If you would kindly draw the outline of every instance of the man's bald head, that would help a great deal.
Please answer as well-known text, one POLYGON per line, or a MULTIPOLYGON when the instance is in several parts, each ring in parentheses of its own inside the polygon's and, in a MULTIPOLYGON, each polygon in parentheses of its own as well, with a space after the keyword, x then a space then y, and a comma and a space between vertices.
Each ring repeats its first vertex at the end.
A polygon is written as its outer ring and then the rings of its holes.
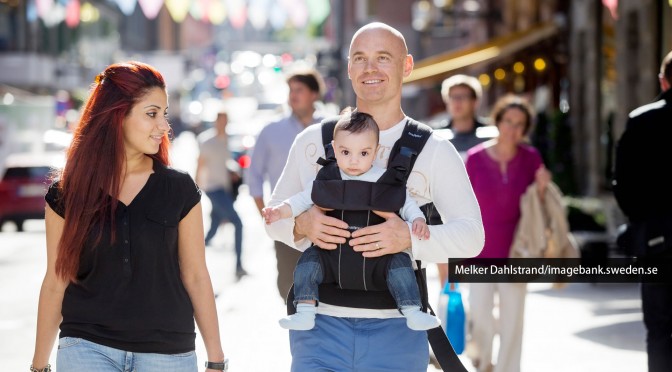
POLYGON ((364 25, 356 31, 352 38, 350 49, 352 49, 353 43, 358 36, 363 33, 370 31, 386 31, 393 35, 403 46, 405 53, 408 54, 408 48, 405 39, 401 33, 396 29, 384 23, 380 22, 375 22, 364 25))

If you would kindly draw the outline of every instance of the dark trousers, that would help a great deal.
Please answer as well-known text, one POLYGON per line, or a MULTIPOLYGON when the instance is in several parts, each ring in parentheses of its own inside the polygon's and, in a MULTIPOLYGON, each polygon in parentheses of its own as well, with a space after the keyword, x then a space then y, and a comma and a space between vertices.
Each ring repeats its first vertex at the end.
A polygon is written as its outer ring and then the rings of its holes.
POLYGON ((277 285, 279 293, 283 300, 286 301, 287 296, 293 283, 293 273, 297 262, 302 253, 302 252, 291 247, 279 241, 275 241, 275 248, 276 254, 278 275, 277 278, 277 285))
POLYGON ((643 317, 647 332, 646 336, 648 360, 648 372, 667 372, 672 371, 672 284, 662 283, 642 283, 641 288, 643 317))
POLYGON ((205 237, 205 242, 207 245, 215 235, 221 223, 226 219, 233 224, 235 229, 234 238, 235 240, 234 244, 236 256, 236 269, 242 269, 242 249, 243 227, 242 222, 234 207, 234 200, 231 194, 224 188, 206 192, 206 194, 212 203, 211 218, 211 225, 209 230, 205 237))

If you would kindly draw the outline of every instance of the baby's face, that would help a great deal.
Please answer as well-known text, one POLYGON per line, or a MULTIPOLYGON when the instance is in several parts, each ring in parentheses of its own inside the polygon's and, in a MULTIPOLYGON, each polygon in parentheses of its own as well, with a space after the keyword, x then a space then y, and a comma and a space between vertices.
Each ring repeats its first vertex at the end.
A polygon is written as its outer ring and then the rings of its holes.
POLYGON ((359 133, 353 133, 341 130, 336 133, 333 140, 332 145, 334 149, 338 167, 345 173, 351 176, 357 176, 363 174, 371 168, 377 152, 378 146, 377 139, 374 132, 370 131, 366 131, 359 133))

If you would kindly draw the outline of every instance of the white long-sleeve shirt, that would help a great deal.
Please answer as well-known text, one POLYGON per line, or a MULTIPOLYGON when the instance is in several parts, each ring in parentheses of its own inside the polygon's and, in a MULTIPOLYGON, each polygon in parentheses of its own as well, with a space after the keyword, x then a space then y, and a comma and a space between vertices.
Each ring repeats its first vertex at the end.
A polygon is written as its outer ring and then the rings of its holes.
MULTIPOLYGON (((293 217, 295 217, 312 207, 314 204, 311 198, 313 183, 312 181, 306 185, 304 190, 283 201, 291 207, 293 217)), ((418 218, 426 219, 416 202, 411 197, 407 189, 404 204, 400 211, 401 218, 411 223, 418 218)), ((342 180, 357 180, 362 181, 375 182, 385 173, 385 169, 374 165, 371 169, 360 175, 349 175, 339 169, 340 175, 342 180)))
MULTIPOLYGON (((414 259, 426 262, 445 263, 450 258, 463 258, 476 256, 482 249, 484 242, 484 233, 480 209, 464 167, 464 163, 452 144, 448 140, 432 135, 419 155, 407 183, 409 193, 419 206, 433 201, 441 216, 443 224, 430 226, 430 240, 421 240, 411 234, 412 223, 407 222, 412 243, 411 250, 414 259)), ((277 205, 292 196, 302 191, 308 183, 314 180, 319 166, 315 161, 320 157, 325 157, 320 124, 309 127, 297 136, 290 151, 287 163, 272 195, 269 205, 277 205)), ((320 302, 318 313, 332 316, 370 318, 384 318, 401 316, 396 309, 388 310, 358 309, 335 306, 320 302)), ((264 227, 272 239, 281 241, 302 251, 312 244, 306 237, 294 242, 294 219, 283 219, 264 227)), ((381 167, 386 167, 390 152, 395 142, 400 138, 408 117, 389 129, 381 131, 379 140, 380 146, 374 165, 381 167)))

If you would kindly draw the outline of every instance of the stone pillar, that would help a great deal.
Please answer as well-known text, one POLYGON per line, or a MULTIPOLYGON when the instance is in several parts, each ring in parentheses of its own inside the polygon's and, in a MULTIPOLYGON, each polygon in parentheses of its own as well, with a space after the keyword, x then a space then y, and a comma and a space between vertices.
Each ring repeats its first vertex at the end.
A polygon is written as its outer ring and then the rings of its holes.
POLYGON ((602 6, 601 2, 590 0, 574 0, 570 7, 570 17, 571 21, 570 38, 570 119, 572 131, 574 161, 575 165, 575 176, 579 192, 584 195, 593 196, 597 195, 599 191, 601 172, 599 168, 599 152, 601 109, 601 26, 602 6))
POLYGON ((630 111, 653 100, 660 91, 658 77, 660 62, 657 55, 659 45, 657 25, 656 4, 654 0, 620 0, 619 5, 619 18, 616 24, 616 45, 618 45, 616 61, 617 71, 617 112, 614 129, 614 135, 616 139, 620 138, 625 126, 630 111))

